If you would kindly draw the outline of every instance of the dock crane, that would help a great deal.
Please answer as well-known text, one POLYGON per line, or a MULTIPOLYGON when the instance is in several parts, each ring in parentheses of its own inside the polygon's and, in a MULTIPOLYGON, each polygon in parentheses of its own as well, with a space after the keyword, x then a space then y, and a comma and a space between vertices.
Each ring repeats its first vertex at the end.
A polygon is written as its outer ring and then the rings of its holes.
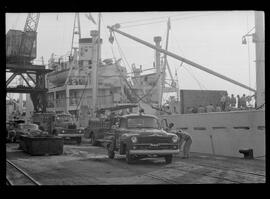
POLYGON ((6 36, 6 73, 11 73, 11 76, 8 77, 6 81, 6 91, 13 93, 29 93, 34 106, 34 112, 46 112, 46 94, 47 90, 45 87, 45 74, 52 70, 45 69, 45 65, 34 65, 30 62, 36 58, 37 42, 37 29, 40 17, 40 13, 28 13, 23 31, 17 30, 9 30, 6 36), (18 85, 15 87, 9 87, 10 83, 14 80, 16 76, 20 76, 25 82, 28 86, 18 85), (31 86, 30 81, 34 82, 31 86), (22 74, 26 74, 27 78, 22 74))

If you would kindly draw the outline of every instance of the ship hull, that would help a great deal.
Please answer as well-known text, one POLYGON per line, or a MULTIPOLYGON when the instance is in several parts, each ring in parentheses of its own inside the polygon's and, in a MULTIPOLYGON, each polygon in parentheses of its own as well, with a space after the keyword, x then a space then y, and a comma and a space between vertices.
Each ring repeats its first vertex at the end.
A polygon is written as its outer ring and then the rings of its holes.
POLYGON ((161 116, 162 119, 167 119, 168 123, 173 122, 176 129, 181 129, 189 133, 192 137, 192 141, 191 152, 197 152, 218 155, 237 157, 243 157, 243 154, 239 153, 239 149, 253 149, 254 157, 265 159, 265 110, 256 110, 252 111, 223 112, 221 112, 194 114, 178 114, 161 116))

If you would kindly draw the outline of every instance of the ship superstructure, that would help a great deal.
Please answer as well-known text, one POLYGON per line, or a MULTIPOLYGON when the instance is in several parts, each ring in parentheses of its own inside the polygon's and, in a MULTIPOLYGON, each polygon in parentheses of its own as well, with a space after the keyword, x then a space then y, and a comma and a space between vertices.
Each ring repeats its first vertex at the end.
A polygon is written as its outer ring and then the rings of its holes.
MULTIPOLYGON (((79 39, 78 60, 76 60, 76 55, 73 60, 69 57, 52 57, 49 62, 49 68, 55 70, 47 75, 49 93, 48 91, 48 111, 55 111, 56 113, 65 112, 72 114, 77 118, 80 118, 79 110, 83 109, 83 113, 88 111, 89 115, 92 110, 92 92, 93 87, 92 74, 92 64, 95 58, 97 47, 96 38, 97 40, 97 31, 93 30, 90 38, 83 38, 79 39)), ((119 62, 108 59, 103 60, 99 59, 97 70, 98 76, 97 108, 106 108, 125 101, 125 97, 122 93, 124 84, 121 80, 119 73, 120 71, 122 76, 126 77, 127 72, 125 67, 120 66, 119 62)), ((98 49, 100 50, 99 55, 101 52, 101 47, 98 49)))

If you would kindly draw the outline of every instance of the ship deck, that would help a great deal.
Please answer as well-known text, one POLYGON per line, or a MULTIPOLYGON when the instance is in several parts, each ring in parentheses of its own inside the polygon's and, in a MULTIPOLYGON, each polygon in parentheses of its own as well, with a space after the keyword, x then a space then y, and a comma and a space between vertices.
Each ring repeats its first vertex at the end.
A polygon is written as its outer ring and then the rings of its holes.
POLYGON ((171 164, 166 164, 163 158, 147 158, 139 160, 130 165, 125 162, 125 156, 116 155, 115 159, 109 159, 106 150, 102 147, 97 147, 91 146, 85 139, 82 144, 78 145, 69 144, 64 146, 64 152, 62 155, 42 156, 31 156, 18 149, 18 144, 6 144, 6 158, 14 163, 42 185, 99 185, 136 184, 188 184, 239 183, 265 183, 265 159, 248 159, 220 156, 198 153, 191 153, 190 159, 181 159, 182 154, 175 155, 171 164))

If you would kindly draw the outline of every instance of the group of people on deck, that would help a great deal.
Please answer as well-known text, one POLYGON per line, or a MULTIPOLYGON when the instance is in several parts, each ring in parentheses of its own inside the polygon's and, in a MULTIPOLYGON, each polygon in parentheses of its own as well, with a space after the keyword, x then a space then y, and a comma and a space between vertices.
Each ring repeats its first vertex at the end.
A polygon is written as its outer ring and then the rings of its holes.
POLYGON ((187 107, 186 113, 199 113, 218 112, 222 112, 238 110, 245 110, 249 108, 248 104, 253 96, 246 96, 244 93, 241 98, 239 94, 235 97, 232 93, 230 97, 227 93, 221 96, 219 103, 215 104, 217 105, 210 104, 206 106, 199 105, 198 107, 187 107))

